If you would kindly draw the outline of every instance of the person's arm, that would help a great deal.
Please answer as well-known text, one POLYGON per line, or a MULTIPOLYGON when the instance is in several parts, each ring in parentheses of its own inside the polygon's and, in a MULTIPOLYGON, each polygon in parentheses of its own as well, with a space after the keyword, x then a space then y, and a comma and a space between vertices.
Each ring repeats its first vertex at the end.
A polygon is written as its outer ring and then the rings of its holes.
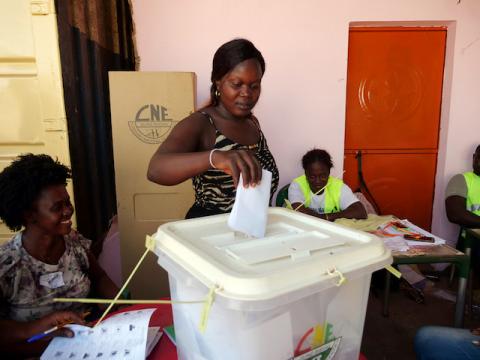
MULTIPOLYGON (((177 124, 167 138, 160 146, 151 158, 148 169, 147 178, 151 181, 163 185, 175 185, 204 172, 211 168, 210 159, 210 154, 213 143, 206 138, 214 138, 214 129, 209 129, 205 124, 206 120, 202 114, 195 113, 177 124)), ((262 170, 259 162, 252 151, 244 150, 233 150, 231 151, 215 151, 212 155, 212 162, 216 168, 225 172, 233 177, 234 186, 237 186, 240 173, 243 177, 243 182, 245 186, 257 184, 261 179, 262 170)))
MULTIPOLYGON (((341 195, 340 206, 345 209, 338 212, 322 214, 302 206, 297 211, 330 221, 334 221, 339 218, 360 219, 367 219, 367 213, 364 206, 355 196, 349 187, 343 184, 341 195)), ((293 182, 289 190, 289 198, 292 197, 296 201, 292 205, 293 209, 296 209, 304 199, 294 183, 293 182)))
POLYGON ((74 333, 67 327, 63 327, 49 334, 43 338, 31 343, 26 342, 29 338, 52 328, 60 324, 71 323, 84 324, 83 319, 76 313, 69 311, 57 311, 37 320, 28 322, 22 322, 6 319, 0 319, 0 347, 3 353, 6 351, 11 354, 30 356, 39 356, 47 346, 50 340, 54 337, 60 336, 67 337, 73 337, 74 333))
POLYGON ((326 219, 327 219, 326 216, 328 214, 321 214, 312 209, 306 207, 300 202, 294 202, 296 203, 292 203, 292 208, 297 211, 302 213, 317 217, 317 218, 326 219))
POLYGON ((447 217, 450 222, 457 224, 463 227, 472 228, 480 228, 480 216, 477 215, 467 210, 466 205, 466 198, 456 195, 448 196, 445 201, 447 217))
POLYGON ((96 259, 90 251, 88 252, 89 266, 89 277, 92 283, 93 289, 96 294, 103 298, 108 299, 113 299, 118 293, 119 289, 106 273, 101 267, 96 259))
MULTIPOLYGON (((367 214, 363 205, 359 201, 352 204, 346 209, 339 212, 322 214, 315 211, 311 209, 301 206, 297 211, 323 219, 330 221, 334 221, 339 218, 358 219, 367 219, 367 214)), ((294 210, 302 203, 293 203, 292 206, 294 210)))
POLYGON ((331 221, 335 221, 335 220, 340 218, 355 219, 365 219, 367 218, 367 214, 365 209, 363 205, 360 201, 357 201, 349 206, 344 210, 338 212, 327 214, 328 216, 328 220, 331 221))

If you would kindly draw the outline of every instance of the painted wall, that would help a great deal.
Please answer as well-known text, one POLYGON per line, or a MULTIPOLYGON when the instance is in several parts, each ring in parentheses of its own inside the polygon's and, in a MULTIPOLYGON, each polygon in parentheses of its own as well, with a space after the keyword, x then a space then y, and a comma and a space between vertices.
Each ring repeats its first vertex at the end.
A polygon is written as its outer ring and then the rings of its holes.
POLYGON ((480 143, 480 20, 480 1, 472 0, 388 0, 340 0, 332 1, 310 0, 245 0, 241 1, 221 0, 184 0, 178 1, 156 0, 132 0, 138 49, 142 71, 194 71, 197 75, 198 105, 208 100, 209 79, 213 54, 222 43, 236 37, 247 37, 262 51, 267 63, 266 73, 262 85, 262 96, 255 110, 280 168, 280 185, 286 184, 301 171, 300 157, 306 150, 315 146, 327 149, 334 159, 333 175, 341 176, 343 168, 343 156, 348 35, 350 24, 367 25, 382 21, 382 25, 445 25, 449 27, 439 150, 433 218, 433 232, 448 239, 456 239, 457 229, 445 218, 443 193, 449 178, 454 174, 471 168, 471 158, 475 144, 480 143))

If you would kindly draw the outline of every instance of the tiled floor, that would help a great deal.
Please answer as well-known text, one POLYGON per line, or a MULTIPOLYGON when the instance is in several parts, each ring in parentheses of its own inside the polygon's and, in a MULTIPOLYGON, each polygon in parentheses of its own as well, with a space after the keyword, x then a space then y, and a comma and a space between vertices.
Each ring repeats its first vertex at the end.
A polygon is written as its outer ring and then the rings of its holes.
MULTIPOLYGON (((369 360, 376 360, 415 359, 413 340, 416 332, 422 325, 432 325, 453 326, 455 303, 429 296, 425 297, 425 304, 418 304, 410 300, 401 290, 391 291, 390 302, 390 317, 382 317, 382 307, 383 293, 379 292, 377 298, 371 290, 367 311, 361 351, 369 360)), ((477 315, 471 319, 465 315, 465 328, 480 327, 480 319, 477 315)), ((449 288, 446 274, 435 284, 439 288, 456 290, 456 284, 449 288)))

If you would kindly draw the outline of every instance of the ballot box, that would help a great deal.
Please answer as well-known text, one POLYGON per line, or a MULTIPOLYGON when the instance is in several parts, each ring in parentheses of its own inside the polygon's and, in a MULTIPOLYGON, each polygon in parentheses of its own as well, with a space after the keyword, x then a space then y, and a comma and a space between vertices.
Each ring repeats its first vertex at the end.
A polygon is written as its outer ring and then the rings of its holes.
MULTIPOLYGON (((228 214, 173 222, 161 225, 153 236, 155 241, 154 251, 158 258, 158 264, 168 272, 179 359, 238 360, 275 359, 358 359, 372 272, 391 264, 392 258, 389 250, 384 247, 383 241, 370 234, 354 230, 284 208, 270 208, 265 238, 252 238, 231 230, 227 224, 228 214), (210 291, 215 294, 210 306, 198 301, 208 298, 210 291)), ((155 279, 151 279, 150 285, 155 287, 155 279)))

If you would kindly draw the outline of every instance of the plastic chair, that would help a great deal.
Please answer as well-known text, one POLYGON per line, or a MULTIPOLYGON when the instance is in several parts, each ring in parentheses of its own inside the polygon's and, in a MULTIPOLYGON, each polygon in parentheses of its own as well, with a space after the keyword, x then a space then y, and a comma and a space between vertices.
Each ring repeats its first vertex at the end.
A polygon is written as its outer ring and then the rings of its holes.
POLYGON ((276 202, 275 202, 277 207, 285 207, 285 199, 288 199, 288 189, 290 185, 291 184, 285 184, 278 192, 276 198, 276 202))

